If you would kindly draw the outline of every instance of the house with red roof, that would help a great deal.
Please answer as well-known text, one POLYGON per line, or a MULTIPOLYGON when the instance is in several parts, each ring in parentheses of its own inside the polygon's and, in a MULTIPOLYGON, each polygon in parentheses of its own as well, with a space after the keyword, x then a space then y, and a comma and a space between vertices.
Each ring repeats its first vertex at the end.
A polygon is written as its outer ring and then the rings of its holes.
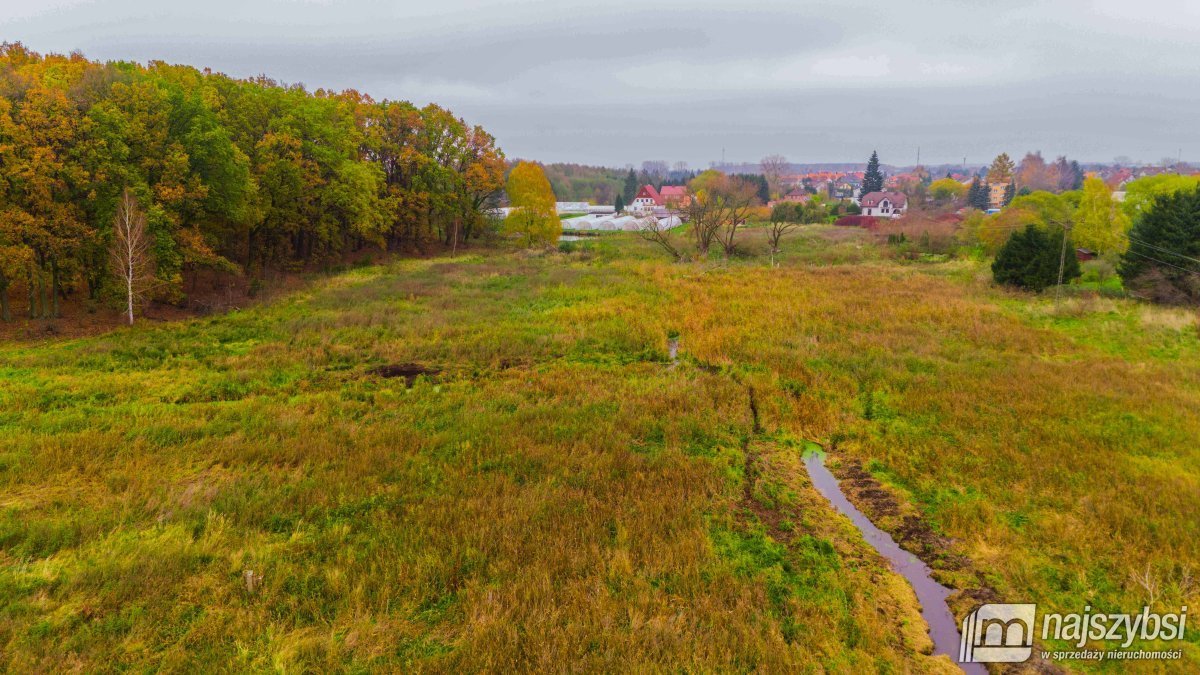
POLYGON ((861 215, 875 217, 900 218, 907 210, 907 198, 905 194, 899 192, 883 191, 866 193, 860 199, 861 215))
POLYGON ((630 205, 630 210, 645 211, 652 211, 657 207, 685 206, 691 199, 685 186, 663 186, 661 190, 656 189, 653 185, 648 184, 642 186, 630 205))
POLYGON ((777 204, 782 203, 786 203, 807 204, 812 198, 812 194, 798 188, 793 190, 778 200, 773 200, 767 203, 769 207, 773 207, 777 204))
POLYGON ((656 206, 662 206, 664 202, 661 195, 653 185, 648 184, 641 187, 630 206, 631 210, 649 210, 656 206))
POLYGON ((671 206, 672 205, 684 206, 691 200, 686 186, 682 186, 664 185, 659 191, 665 205, 671 206))

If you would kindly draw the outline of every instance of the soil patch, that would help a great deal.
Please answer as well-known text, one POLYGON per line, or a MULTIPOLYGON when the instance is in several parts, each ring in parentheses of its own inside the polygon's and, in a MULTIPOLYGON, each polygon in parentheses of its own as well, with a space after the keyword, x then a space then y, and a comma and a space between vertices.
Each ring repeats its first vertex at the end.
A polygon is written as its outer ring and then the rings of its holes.
POLYGON ((406 363, 402 364, 389 364, 376 367, 368 371, 369 374, 385 378, 404 378, 407 387, 412 387, 417 378, 423 375, 432 378, 443 373, 440 369, 433 368, 413 363, 406 363))

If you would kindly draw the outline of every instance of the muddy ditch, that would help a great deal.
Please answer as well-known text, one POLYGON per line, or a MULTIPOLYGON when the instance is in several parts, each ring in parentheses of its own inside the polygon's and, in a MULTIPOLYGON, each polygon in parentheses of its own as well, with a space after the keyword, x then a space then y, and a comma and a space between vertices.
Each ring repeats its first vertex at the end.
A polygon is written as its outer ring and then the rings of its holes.
MULTIPOLYGON (((860 461, 839 456, 832 470, 826 467, 823 451, 806 455, 805 462, 815 487, 841 511, 836 498, 852 511, 846 513, 871 545, 886 558, 917 592, 938 653, 949 653, 952 661, 969 673, 987 673, 980 664, 958 664, 957 653, 960 636, 954 617, 984 604, 1005 602, 966 556, 956 551, 952 540, 935 532, 918 514, 903 515, 905 510, 893 492, 864 469, 860 461), (940 573, 961 579, 965 576, 975 579, 975 585, 964 587, 960 584, 944 585, 935 578, 940 573), (896 547, 890 551, 906 562, 907 574, 889 554, 879 547, 896 547), (932 617, 927 616, 926 596, 933 604, 932 617), (875 523, 892 524, 886 532, 875 523), (942 644, 952 641, 953 650, 947 652, 951 645, 938 644, 940 632, 942 644)), ((1058 674, 1067 672, 1059 666, 1040 659, 1036 647, 1033 656, 1025 663, 992 664, 991 673, 1037 673, 1058 674)))
POLYGON ((412 387, 419 377, 424 376, 432 380, 436 378, 442 374, 442 370, 414 363, 405 363, 401 364, 386 364, 370 369, 367 374, 387 379, 400 378, 404 380, 406 387, 412 387))

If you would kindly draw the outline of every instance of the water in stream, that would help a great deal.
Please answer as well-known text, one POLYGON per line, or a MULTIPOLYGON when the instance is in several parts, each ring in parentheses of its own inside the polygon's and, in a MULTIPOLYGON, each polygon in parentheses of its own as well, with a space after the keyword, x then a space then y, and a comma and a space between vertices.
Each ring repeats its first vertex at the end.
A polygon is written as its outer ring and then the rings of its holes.
MULTIPOLYGON (((825 456, 823 452, 810 450, 805 453, 803 459, 814 486, 838 511, 848 517, 872 547, 889 561, 892 568, 909 582, 914 590, 921 607, 921 613, 929 627, 936 654, 945 654, 954 662, 959 651, 960 636, 957 623, 945 602, 951 591, 933 580, 930 568, 916 556, 902 549, 888 534, 877 527, 843 495, 837 480, 824 464, 825 456)), ((957 664, 969 675, 987 675, 986 669, 980 663, 957 664)))

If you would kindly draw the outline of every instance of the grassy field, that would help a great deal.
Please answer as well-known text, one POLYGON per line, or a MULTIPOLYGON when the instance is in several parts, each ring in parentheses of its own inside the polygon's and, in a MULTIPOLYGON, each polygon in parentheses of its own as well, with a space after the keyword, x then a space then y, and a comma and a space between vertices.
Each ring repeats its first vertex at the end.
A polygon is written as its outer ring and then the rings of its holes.
MULTIPOLYGON (((563 244, 563 252, 475 251, 452 258, 404 261, 347 272, 271 304, 223 316, 115 331, 98 337, 0 346, 0 659, 13 672, 140 670, 416 670, 953 672, 948 660, 933 657, 912 592, 813 489, 799 460, 805 440, 824 444, 843 476, 862 470, 883 496, 855 495, 883 528, 926 547, 942 581, 967 592, 954 605, 961 617, 973 598, 994 597, 1066 611, 1137 611, 1148 601, 1167 612, 1200 600, 1200 357, 1196 315, 1111 299, 1038 298, 995 290, 979 262, 900 263, 857 234, 812 226, 793 236, 776 269, 753 255, 723 264, 670 264, 631 234, 563 244), (415 363, 432 371, 414 379, 381 377, 376 368, 415 363), (672 336, 681 344, 678 364, 667 356, 672 336)), ((1147 672, 1200 669, 1200 632, 1192 629, 1181 662, 1138 665, 1147 672)), ((761 232, 750 230, 750 249, 763 247, 761 232)))

